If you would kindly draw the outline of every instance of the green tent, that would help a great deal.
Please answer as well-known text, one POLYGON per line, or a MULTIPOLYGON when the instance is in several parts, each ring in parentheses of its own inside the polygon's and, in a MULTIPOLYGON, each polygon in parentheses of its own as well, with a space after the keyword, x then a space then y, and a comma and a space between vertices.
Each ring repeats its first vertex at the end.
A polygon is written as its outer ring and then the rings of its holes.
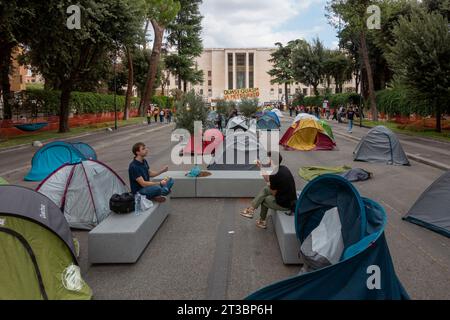
POLYGON ((346 166, 327 167, 317 166, 307 166, 305 167, 301 167, 298 172, 299 176, 305 180, 309 181, 312 180, 317 177, 324 174, 337 174, 342 173, 351 169, 353 168, 346 166))
POLYGON ((61 211, 50 199, 39 193, 23 187, 8 185, 2 185, 0 191, 0 300, 83 300, 92 298, 92 292, 88 285, 81 279, 80 269, 77 263, 71 231, 61 211))
POLYGON ((333 140, 335 140, 334 137, 332 130, 329 124, 324 120, 322 119, 318 121, 320 122, 320 123, 324 129, 327 135, 333 140))
POLYGON ((0 178, 0 185, 5 185, 9 184, 8 181, 7 181, 1 177, 0 178))

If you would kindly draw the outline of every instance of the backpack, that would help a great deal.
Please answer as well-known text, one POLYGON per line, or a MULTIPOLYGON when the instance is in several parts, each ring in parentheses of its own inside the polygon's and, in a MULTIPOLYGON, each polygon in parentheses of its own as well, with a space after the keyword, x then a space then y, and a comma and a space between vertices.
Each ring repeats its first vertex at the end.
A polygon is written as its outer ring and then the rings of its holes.
POLYGON ((131 193, 124 193, 120 195, 119 194, 115 194, 111 197, 109 202, 110 210, 116 213, 121 214, 133 212, 135 209, 135 198, 133 194, 131 193))

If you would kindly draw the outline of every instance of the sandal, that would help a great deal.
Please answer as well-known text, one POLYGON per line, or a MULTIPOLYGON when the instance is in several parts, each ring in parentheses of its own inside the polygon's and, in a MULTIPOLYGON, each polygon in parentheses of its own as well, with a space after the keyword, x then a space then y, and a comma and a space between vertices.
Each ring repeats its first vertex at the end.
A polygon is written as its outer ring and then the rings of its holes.
POLYGON ((260 228, 265 229, 267 228, 267 222, 264 220, 259 220, 261 219, 257 220, 256 225, 256 226, 260 228))
POLYGON ((250 219, 253 218, 255 211, 255 209, 250 207, 248 208, 247 208, 240 212, 241 215, 245 217, 250 218, 250 219))

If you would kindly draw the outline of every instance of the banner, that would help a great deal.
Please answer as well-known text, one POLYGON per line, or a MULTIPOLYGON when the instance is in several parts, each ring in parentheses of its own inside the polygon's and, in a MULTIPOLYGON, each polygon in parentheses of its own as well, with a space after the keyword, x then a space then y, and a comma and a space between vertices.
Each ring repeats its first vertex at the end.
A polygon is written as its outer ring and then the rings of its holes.
POLYGON ((259 88, 249 88, 247 89, 246 89, 224 90, 224 100, 237 100, 245 98, 258 98, 260 94, 259 93, 259 88))

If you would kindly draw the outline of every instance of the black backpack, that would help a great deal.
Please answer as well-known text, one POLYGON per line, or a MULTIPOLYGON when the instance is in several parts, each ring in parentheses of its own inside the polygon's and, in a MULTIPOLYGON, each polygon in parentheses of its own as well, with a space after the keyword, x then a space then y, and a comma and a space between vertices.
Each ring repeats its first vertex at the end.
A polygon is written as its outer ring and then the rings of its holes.
POLYGON ((133 194, 131 193, 124 193, 120 195, 119 194, 115 194, 110 198, 109 207, 110 205, 110 210, 116 213, 121 214, 133 212, 135 209, 135 198, 133 194))

